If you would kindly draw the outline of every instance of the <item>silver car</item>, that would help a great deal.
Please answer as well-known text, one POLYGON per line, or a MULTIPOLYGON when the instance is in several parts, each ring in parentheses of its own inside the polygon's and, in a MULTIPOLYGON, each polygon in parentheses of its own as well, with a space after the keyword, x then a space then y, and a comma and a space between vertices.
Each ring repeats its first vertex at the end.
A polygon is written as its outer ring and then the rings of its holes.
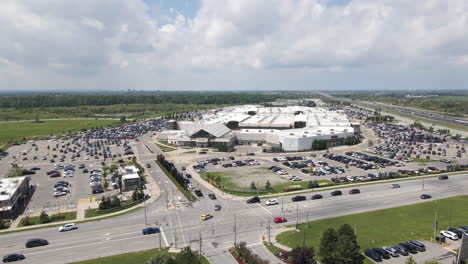
POLYGON ((393 257, 399 257, 399 254, 397 250, 391 247, 383 247, 383 249, 387 252, 393 257))

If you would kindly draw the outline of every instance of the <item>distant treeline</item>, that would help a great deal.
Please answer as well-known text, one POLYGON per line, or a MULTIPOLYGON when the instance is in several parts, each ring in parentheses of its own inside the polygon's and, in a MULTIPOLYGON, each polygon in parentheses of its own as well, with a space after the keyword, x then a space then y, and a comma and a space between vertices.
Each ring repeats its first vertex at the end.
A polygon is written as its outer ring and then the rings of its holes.
POLYGON ((99 95, 95 94, 91 95, 45 95, 23 96, 6 96, 0 97, 0 108, 22 108, 45 107, 63 107, 89 105, 92 106, 103 106, 121 104, 193 104, 197 105, 201 104, 206 105, 239 104, 255 104, 272 101, 279 99, 286 99, 303 97, 305 95, 293 94, 275 94, 253 93, 215 93, 209 94, 203 93, 188 93, 186 94, 173 94, 151 95, 99 95))

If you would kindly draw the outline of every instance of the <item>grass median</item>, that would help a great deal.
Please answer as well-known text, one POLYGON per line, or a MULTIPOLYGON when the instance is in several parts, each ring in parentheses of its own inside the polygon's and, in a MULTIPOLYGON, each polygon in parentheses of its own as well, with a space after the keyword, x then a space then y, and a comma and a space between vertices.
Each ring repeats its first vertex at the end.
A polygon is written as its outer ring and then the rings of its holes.
MULTIPOLYGON (((49 222, 46 223, 49 223, 68 221, 73 220, 77 218, 77 213, 78 212, 74 211, 72 212, 68 212, 51 215, 49 215, 49 222)), ((29 217, 27 217, 29 216, 23 217, 18 225, 18 227, 30 226, 43 224, 45 223, 41 223, 41 221, 40 216, 29 217), (27 220, 24 219, 27 218, 27 220)))
POLYGON ((155 160, 155 162, 158 166, 165 174, 174 184, 181 193, 189 200, 194 200, 195 198, 191 192, 187 190, 184 189, 172 176, 160 163, 158 160, 155 160))
POLYGON ((99 210, 98 208, 88 209, 85 210, 85 218, 95 217, 117 212, 136 206, 144 202, 142 199, 141 201, 137 202, 130 202, 121 206, 116 208, 112 208, 104 210, 99 210))
POLYGON ((464 195, 412 205, 398 207, 357 214, 315 221, 299 225, 299 232, 295 231, 289 231, 279 234, 276 238, 278 242, 292 248, 302 245, 305 231, 305 240, 306 246, 312 246, 318 251, 319 245, 322 234, 327 228, 333 228, 337 229, 343 224, 349 224, 354 228, 362 251, 366 248, 375 247, 391 246, 412 239, 429 240, 434 234, 433 228, 435 215, 437 210, 438 229, 437 232, 451 226, 457 227, 468 224, 468 195, 464 195))
MULTIPOLYGON (((135 252, 133 252, 105 257, 77 262, 69 263, 70 264, 117 264, 115 263, 122 264, 132 264, 136 263, 143 264, 153 257, 158 255, 175 256, 178 254, 176 253, 169 253, 167 248, 165 249, 152 249, 135 252)), ((209 264, 208 260, 202 256, 202 264, 209 264)))

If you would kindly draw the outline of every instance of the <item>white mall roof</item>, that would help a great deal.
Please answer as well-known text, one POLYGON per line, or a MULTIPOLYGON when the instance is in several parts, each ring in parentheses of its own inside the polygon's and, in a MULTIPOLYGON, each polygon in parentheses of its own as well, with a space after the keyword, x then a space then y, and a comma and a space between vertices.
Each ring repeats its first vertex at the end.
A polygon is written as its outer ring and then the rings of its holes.
POLYGON ((26 178, 26 176, 21 176, 23 177, 5 178, 0 178, 0 201, 4 201, 8 200, 13 196, 17 189, 26 178))

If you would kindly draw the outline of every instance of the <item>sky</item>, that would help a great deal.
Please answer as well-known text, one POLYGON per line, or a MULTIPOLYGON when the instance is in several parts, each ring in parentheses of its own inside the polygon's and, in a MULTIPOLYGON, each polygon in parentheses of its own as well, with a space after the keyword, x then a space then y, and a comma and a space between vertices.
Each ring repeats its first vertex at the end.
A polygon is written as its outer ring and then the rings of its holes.
POLYGON ((174 91, 193 90, 312 90, 403 90, 434 89, 441 90, 468 89, 468 0, 426 0, 420 1, 398 0, 117 0, 86 0, 74 1, 52 0, 0 0, 0 91, 42 90, 63 91, 108 90, 170 90, 174 91))

